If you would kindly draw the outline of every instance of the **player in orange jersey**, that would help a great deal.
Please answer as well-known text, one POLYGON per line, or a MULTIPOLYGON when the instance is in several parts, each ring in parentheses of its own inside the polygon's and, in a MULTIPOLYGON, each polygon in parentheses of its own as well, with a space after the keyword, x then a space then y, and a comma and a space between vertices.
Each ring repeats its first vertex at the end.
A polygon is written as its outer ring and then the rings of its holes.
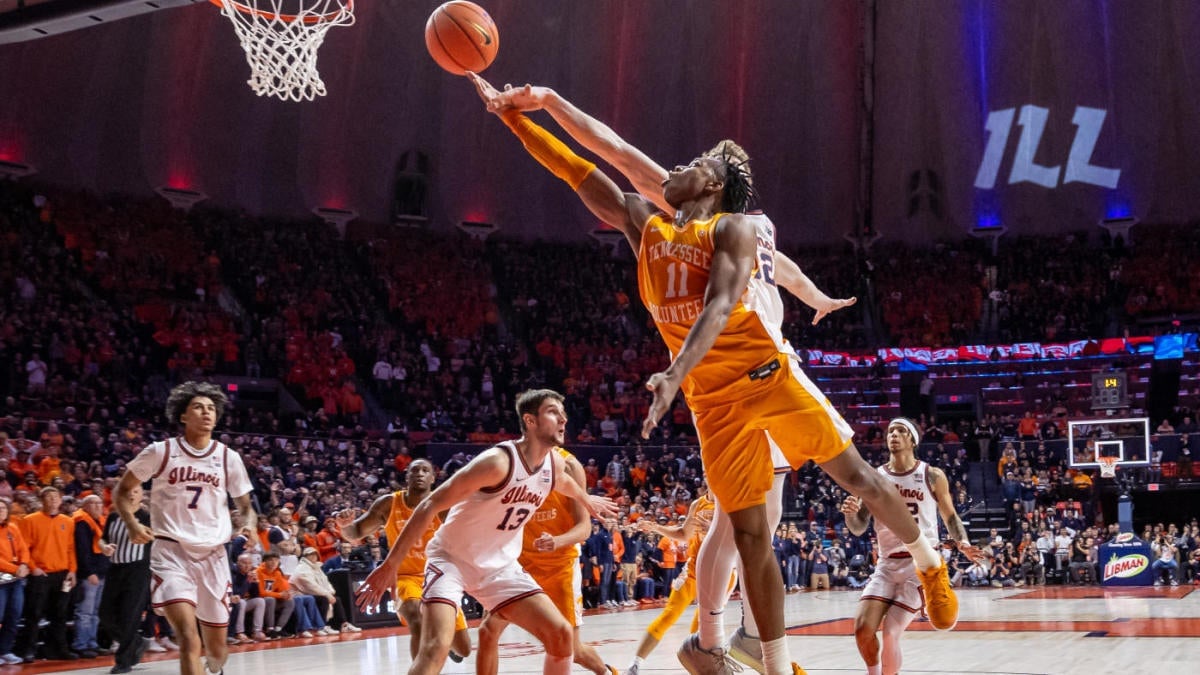
MULTIPOLYGON (((573 628, 574 636, 573 655, 575 663, 598 675, 616 675, 616 669, 605 664, 594 648, 582 642, 580 632, 582 621, 582 594, 579 544, 588 538, 592 521, 585 506, 556 493, 552 493, 524 527, 522 552, 518 561, 539 585, 573 628)), ((498 649, 500 636, 510 623, 498 615, 488 613, 479 626, 479 641, 476 659, 476 675, 496 675, 499 667, 498 649)), ((584 468, 568 450, 557 448, 565 463, 567 473, 582 486, 587 484, 584 468)))
MULTIPOLYGON (((395 542, 401 529, 411 516, 413 510, 432 490, 435 473, 432 463, 425 459, 417 459, 410 463, 406 472, 406 488, 378 498, 369 509, 355 520, 353 512, 343 512, 336 515, 334 520, 340 525, 342 538, 348 541, 358 541, 384 528, 389 544, 395 542)), ((422 626, 420 610, 425 571, 425 547, 443 521, 444 514, 434 517, 421 540, 406 557, 399 570, 393 594, 398 612, 410 629, 410 655, 414 660, 418 654, 421 638, 422 626)), ((450 655, 451 660, 460 662, 471 653, 471 642, 465 617, 459 608, 450 655)))
MULTIPOLYGON (((634 660, 624 675, 638 675, 648 656, 657 646, 668 629, 674 625, 696 598, 697 590, 696 562, 701 543, 709 532, 715 510, 715 504, 706 494, 702 494, 690 504, 687 515, 682 524, 670 527, 658 525, 650 519, 642 519, 637 525, 642 532, 654 532, 666 539, 687 544, 687 555, 684 572, 672 584, 666 605, 660 614, 649 625, 636 651, 634 660)), ((727 579, 726 593, 732 588, 735 576, 727 579)), ((692 632, 696 631, 699 619, 693 618, 692 632)))
MULTIPOLYGON (((501 94, 476 75, 470 76, 482 99, 505 123, 538 162, 570 185, 594 215, 621 230, 637 253, 640 294, 674 358, 666 371, 652 375, 646 386, 655 394, 642 433, 648 436, 681 389, 694 414, 710 489, 730 520, 745 573, 743 588, 761 635, 763 669, 770 675, 803 672, 790 661, 784 635, 782 579, 771 547, 771 532, 764 502, 773 482, 772 445, 779 449, 795 469, 811 458, 851 493, 861 496, 875 516, 895 531, 910 549, 925 586, 932 625, 949 629, 957 619, 957 603, 941 558, 921 535, 893 488, 861 458, 851 441, 854 432, 799 367, 798 357, 782 337, 782 310, 774 275, 774 228, 744 213, 755 196, 745 165, 727 152, 718 157, 703 156, 663 174, 662 197, 675 213, 670 219, 647 198, 621 192, 609 178, 519 111, 516 95, 501 94)), ((692 639, 679 654, 688 672, 731 672, 722 649, 704 650, 692 639)), ((552 95, 561 111, 585 128, 588 118, 548 90, 543 90, 540 106, 552 95)), ((537 101, 531 86, 518 94, 537 101)))

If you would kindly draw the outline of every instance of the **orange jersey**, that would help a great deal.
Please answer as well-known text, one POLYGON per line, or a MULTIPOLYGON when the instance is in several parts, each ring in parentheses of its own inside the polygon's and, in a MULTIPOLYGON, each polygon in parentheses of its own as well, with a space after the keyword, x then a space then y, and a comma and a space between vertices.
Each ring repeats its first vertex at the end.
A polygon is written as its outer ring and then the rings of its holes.
MULTIPOLYGON (((578 544, 561 550, 550 552, 536 551, 534 543, 544 532, 556 536, 569 531, 576 523, 572 517, 570 499, 556 492, 551 492, 540 507, 529 520, 524 527, 522 552, 518 560, 522 567, 528 569, 532 567, 541 568, 560 566, 579 558, 580 552, 578 544)), ((565 459, 573 457, 570 452, 562 448, 557 448, 558 453, 565 459)))
MULTIPOLYGON (((731 312, 728 322, 707 354, 688 375, 681 388, 692 409, 701 409, 741 399, 760 391, 765 379, 787 363, 780 363, 780 355, 794 353, 782 335, 783 305, 773 277, 775 248, 774 227, 764 215, 746 216, 754 219, 758 243, 756 264, 746 291, 731 312)), ((715 248, 713 238, 715 227, 724 214, 719 213, 706 220, 692 221, 680 229, 659 215, 651 216, 643 230, 638 260, 638 280, 641 297, 672 355, 678 354, 684 341, 703 308, 715 248)))
POLYGON ((702 543, 708 531, 709 525, 715 513, 715 505, 706 495, 697 498, 697 505, 693 516, 701 520, 697 530, 689 539, 687 546, 687 572, 689 578, 695 578, 696 559, 702 543))
MULTIPOLYGON (((433 519, 420 540, 409 550, 398 571, 397 576, 424 576, 426 556, 425 551, 427 545, 441 525, 441 518, 434 514, 433 519)), ((389 545, 397 541, 400 532, 413 514, 413 509, 406 505, 406 490, 400 490, 393 494, 392 505, 385 527, 385 532, 389 545)))

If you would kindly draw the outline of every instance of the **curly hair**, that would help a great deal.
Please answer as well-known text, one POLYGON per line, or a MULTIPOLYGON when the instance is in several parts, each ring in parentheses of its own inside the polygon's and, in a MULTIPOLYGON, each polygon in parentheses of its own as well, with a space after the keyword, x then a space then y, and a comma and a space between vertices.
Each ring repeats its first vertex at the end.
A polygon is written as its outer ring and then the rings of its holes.
POLYGON ((753 185, 753 176, 748 155, 744 149, 732 140, 726 139, 719 142, 711 149, 705 153, 706 157, 718 160, 721 164, 725 181, 722 199, 722 210, 733 213, 744 213, 757 201, 758 195, 753 185))
POLYGON ((525 423, 522 417, 526 414, 530 414, 536 417, 541 406, 546 399, 552 399, 562 403, 565 398, 557 392, 549 389, 536 389, 534 390, 527 390, 518 394, 516 401, 516 410, 522 432, 525 430, 525 423))
POLYGON ((178 424, 193 399, 197 397, 207 397, 212 401, 216 409, 216 415, 218 420, 222 417, 225 409, 229 402, 227 397, 219 386, 212 383, 189 381, 172 388, 165 406, 165 414, 169 424, 178 424))

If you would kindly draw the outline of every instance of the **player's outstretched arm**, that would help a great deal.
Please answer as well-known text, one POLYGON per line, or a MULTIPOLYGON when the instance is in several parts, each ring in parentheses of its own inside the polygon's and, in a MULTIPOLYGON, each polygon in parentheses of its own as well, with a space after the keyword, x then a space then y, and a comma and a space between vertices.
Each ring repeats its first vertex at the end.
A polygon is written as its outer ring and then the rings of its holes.
POLYGON ((536 161, 575 190, 585 205, 597 218, 622 231, 635 251, 640 247, 641 230, 651 211, 641 197, 622 193, 615 183, 591 162, 580 157, 547 130, 536 124, 515 107, 497 105, 499 93, 488 83, 477 75, 469 74, 478 94, 492 112, 498 115, 536 161))
POLYGON ((753 223, 742 214, 730 214, 721 218, 714 229, 714 250, 703 307, 679 351, 666 371, 652 375, 645 386, 653 393, 653 399, 642 429, 642 438, 648 438, 660 419, 669 409, 684 378, 700 361, 712 346, 727 323, 732 310, 745 291, 754 268, 757 245, 756 235, 753 223))
POLYGON ((234 504, 238 511, 243 517, 243 527, 249 528, 251 532, 257 532, 258 515, 253 506, 251 495, 249 492, 233 499, 234 504))
POLYGON ((939 513, 947 528, 950 538, 956 543, 959 550, 975 563, 984 560, 988 557, 983 550, 971 544, 968 533, 959 515, 954 507, 947 478, 941 469, 930 466, 928 474, 929 485, 937 504, 939 513))
POLYGON ((675 209, 663 197, 662 184, 668 175, 666 169, 655 162, 639 149, 630 144, 607 125, 584 112, 551 88, 527 85, 517 88, 506 85, 504 91, 497 91, 488 109, 500 110, 508 106, 524 111, 543 109, 564 129, 571 138, 615 168, 631 182, 638 193, 668 214, 674 214, 675 209))
POLYGON ((567 464, 561 456, 555 451, 552 456, 552 462, 556 475, 554 491, 583 505, 591 516, 600 520, 617 517, 620 513, 614 501, 606 497, 588 494, 582 483, 571 477, 566 470, 567 464))
POLYGON ((493 448, 480 454, 430 494, 417 506, 391 546, 386 557, 364 581, 356 593, 356 603, 360 608, 377 607, 383 594, 394 586, 397 572, 401 563, 411 549, 422 537, 435 515, 463 501, 476 492, 499 485, 506 479, 510 461, 506 452, 493 448))
POLYGON ((856 296, 846 299, 833 299, 820 290, 802 270, 797 263, 781 252, 776 251, 775 258, 775 278, 779 286, 784 288, 811 308, 816 311, 811 325, 816 325, 823 318, 829 314, 840 309, 854 305, 857 300, 856 296))
POLYGON ((366 511, 355 519, 353 510, 342 511, 334 515, 335 522, 339 528, 341 538, 353 544, 361 543, 364 538, 373 534, 385 526, 392 506, 393 494, 379 496, 366 511))
POLYGON ((660 525, 647 518, 639 520, 639 529, 644 532, 654 532, 664 537, 683 543, 687 543, 698 527, 698 500, 693 500, 684 521, 679 525, 669 527, 660 525))
MULTIPOLYGON (((567 531, 553 537, 545 532, 536 544, 539 550, 548 551, 561 550, 587 540, 591 531, 591 519, 585 503, 572 499, 568 502, 574 525, 567 531)), ((586 476, 582 465, 573 457, 564 458, 565 474, 581 486, 586 486, 586 476)))

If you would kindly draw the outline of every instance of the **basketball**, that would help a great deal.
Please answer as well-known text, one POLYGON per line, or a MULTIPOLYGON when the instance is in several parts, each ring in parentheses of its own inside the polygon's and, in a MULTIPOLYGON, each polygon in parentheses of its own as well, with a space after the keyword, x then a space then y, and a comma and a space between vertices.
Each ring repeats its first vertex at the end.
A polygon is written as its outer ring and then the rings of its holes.
POLYGON ((483 8, 467 0, 453 0, 440 6, 430 15, 425 28, 426 47, 436 63, 451 74, 464 75, 467 71, 480 72, 487 68, 496 57, 499 44, 498 31, 494 22, 483 8))

